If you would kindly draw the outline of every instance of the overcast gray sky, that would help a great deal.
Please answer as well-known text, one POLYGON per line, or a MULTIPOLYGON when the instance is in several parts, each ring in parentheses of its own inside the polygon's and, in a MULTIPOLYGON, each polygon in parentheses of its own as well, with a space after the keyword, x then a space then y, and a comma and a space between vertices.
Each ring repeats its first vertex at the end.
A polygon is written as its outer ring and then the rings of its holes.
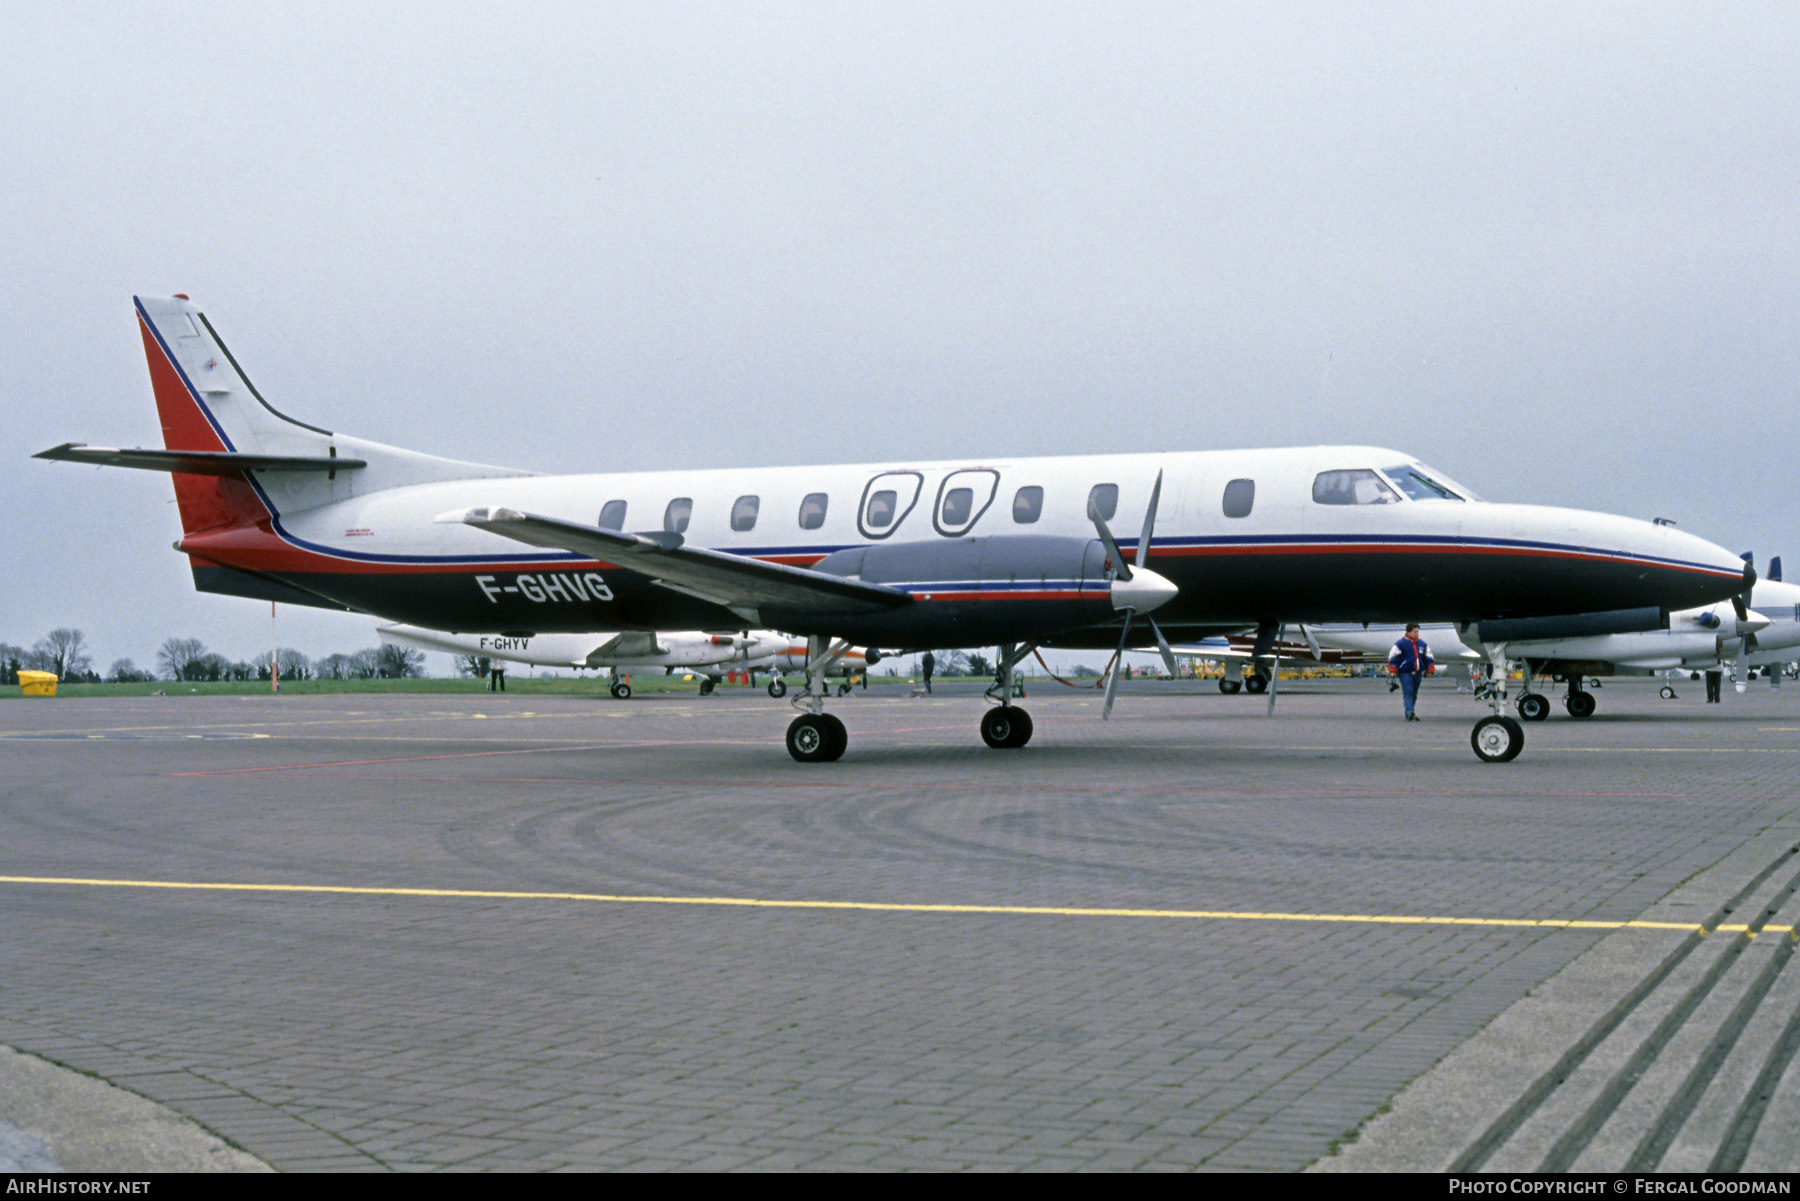
MULTIPOLYGON (((1800 4, 1058 4, 380 5, 13 4, 0 42, 1 352, 8 392, 0 640, 28 645, 58 624, 85 628, 99 669, 126 655, 148 667, 164 637, 193 636, 237 659, 268 646, 268 606, 193 593, 166 478, 30 461, 60 441, 159 445, 130 296, 189 292, 273 405, 324 427, 442 454, 557 472, 1367 441, 1410 450, 1490 497, 1677 518, 1685 530, 1800 565, 1795 506, 1800 327, 1800 4)), ((371 620, 283 608, 281 641, 315 656, 374 644, 371 620)))

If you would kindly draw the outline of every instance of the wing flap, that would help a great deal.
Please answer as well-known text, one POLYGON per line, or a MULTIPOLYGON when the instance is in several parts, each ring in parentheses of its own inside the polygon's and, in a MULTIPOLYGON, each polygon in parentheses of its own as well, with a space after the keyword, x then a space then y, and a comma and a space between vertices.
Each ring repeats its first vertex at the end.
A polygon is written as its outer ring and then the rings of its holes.
POLYGON ((735 609, 755 609, 765 606, 797 607, 832 615, 859 615, 894 609, 912 601, 908 592, 886 586, 686 545, 679 533, 633 534, 573 523, 501 507, 485 507, 442 513, 436 521, 470 525, 529 545, 569 551, 638 571, 671 588, 735 609))

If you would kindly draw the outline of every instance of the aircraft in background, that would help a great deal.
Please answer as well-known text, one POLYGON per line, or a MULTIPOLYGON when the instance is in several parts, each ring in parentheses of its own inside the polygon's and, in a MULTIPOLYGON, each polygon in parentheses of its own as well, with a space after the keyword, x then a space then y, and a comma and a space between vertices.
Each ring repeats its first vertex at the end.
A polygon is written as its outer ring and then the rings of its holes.
MULTIPOLYGON (((1582 684, 1590 677, 1731 669, 1741 693, 1753 668, 1767 668, 1772 685, 1779 688, 1781 669, 1800 656, 1800 586, 1782 582, 1780 558, 1771 559, 1768 574, 1739 599, 1666 614, 1657 629, 1606 628, 1642 624, 1632 620, 1608 622, 1599 614, 1586 630, 1565 627, 1550 637, 1537 637, 1529 623, 1476 623, 1468 628, 1436 623, 1421 630, 1438 661, 1480 662, 1489 659, 1491 646, 1503 647, 1504 658, 1522 666, 1526 685, 1517 703, 1521 718, 1530 721, 1544 720, 1551 710, 1549 697, 1531 686, 1537 677, 1550 677, 1567 685, 1563 706, 1572 717, 1585 718, 1596 712, 1597 700, 1582 684)), ((1318 644, 1351 652, 1383 655, 1400 636, 1400 629, 1327 624, 1309 627, 1318 644)), ((1673 689, 1665 685, 1664 696, 1673 697, 1673 689)))
POLYGON ((514 636, 452 633, 405 625, 380 626, 377 632, 383 642, 415 648, 546 666, 611 670, 610 694, 618 699, 628 699, 632 692, 625 674, 634 669, 674 671, 690 669, 701 676, 699 694, 709 695, 728 671, 770 670, 788 650, 791 640, 785 635, 763 629, 733 633, 628 631, 514 636))
MULTIPOLYGON (((980 732, 993 748, 1025 746, 1033 723, 1012 700, 1012 670, 1033 647, 1124 648, 1139 621, 1159 646, 1255 627, 1260 647, 1291 622, 1539 621, 1546 633, 1587 627, 1595 614, 1678 610, 1725 600, 1748 589, 1755 573, 1724 549, 1674 529, 1617 516, 1541 506, 1490 503, 1398 450, 1361 446, 886 462, 852 465, 555 476, 443 459, 331 432, 285 416, 262 400, 199 308, 182 296, 136 302, 166 449, 118 449, 63 443, 38 457, 172 472, 183 534, 178 543, 202 591, 355 611, 422 628, 525 637, 596 630, 785 629, 807 638, 806 680, 786 746, 798 761, 837 760, 849 741, 842 722, 825 710, 824 674, 854 646, 998 647, 999 678, 980 732), (1119 543, 1109 525, 1122 513, 1142 517, 1138 539, 1119 543)), ((1478 758, 1507 761, 1524 747, 1524 728, 1495 704, 1470 735, 1478 758)), ((582 413, 569 428, 594 429, 595 415, 582 413)), ((1107 714, 1119 672, 1107 679, 1107 714)))

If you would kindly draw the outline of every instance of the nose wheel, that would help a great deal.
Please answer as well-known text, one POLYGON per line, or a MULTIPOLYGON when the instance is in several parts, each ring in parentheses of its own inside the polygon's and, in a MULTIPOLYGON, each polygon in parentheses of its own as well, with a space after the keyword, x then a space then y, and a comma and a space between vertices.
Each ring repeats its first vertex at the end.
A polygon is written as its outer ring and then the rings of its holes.
POLYGON ((1471 740, 1475 755, 1484 762, 1507 762, 1517 757, 1524 747, 1525 738, 1523 726, 1515 719, 1503 716, 1490 716, 1479 721, 1474 727, 1471 740))

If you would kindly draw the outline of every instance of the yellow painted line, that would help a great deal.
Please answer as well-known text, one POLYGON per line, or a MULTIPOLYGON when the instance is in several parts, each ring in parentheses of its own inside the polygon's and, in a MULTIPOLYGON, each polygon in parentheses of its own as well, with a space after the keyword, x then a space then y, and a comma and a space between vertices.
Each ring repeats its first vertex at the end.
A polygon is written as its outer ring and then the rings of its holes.
MULTIPOLYGON (((644 896, 563 892, 542 892, 209 882, 191 882, 50 877, 0 876, 0 884, 162 889, 170 890, 535 901, 556 900, 608 904, 633 904, 940 914, 977 914, 1394 925, 1601 930, 1640 929, 1701 933, 1701 926, 1684 922, 1625 921, 1279 912, 840 901, 698 896, 644 896)), ((1760 932, 1794 934, 1795 927, 1769 925, 1760 932)), ((1720 931, 1750 933, 1746 925, 1719 926, 1720 931)))

